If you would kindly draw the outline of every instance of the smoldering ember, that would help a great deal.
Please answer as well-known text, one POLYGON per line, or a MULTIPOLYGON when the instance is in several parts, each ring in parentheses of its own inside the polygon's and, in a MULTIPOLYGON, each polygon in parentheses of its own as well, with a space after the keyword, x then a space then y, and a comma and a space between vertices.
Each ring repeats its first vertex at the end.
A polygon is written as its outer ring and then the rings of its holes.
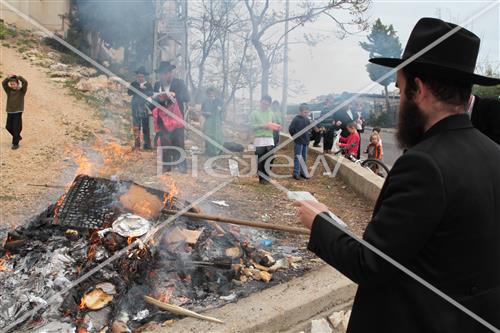
POLYGON ((140 327, 153 321, 164 322, 176 316, 144 301, 144 296, 150 296, 162 303, 188 307, 194 311, 220 306, 303 273, 309 268, 302 260, 303 253, 294 247, 262 248, 233 228, 226 230, 213 222, 180 217, 157 231, 154 226, 168 219, 165 209, 182 209, 187 205, 169 193, 145 187, 129 181, 116 181, 79 174, 75 179, 68 191, 55 203, 25 224, 9 232, 4 244, 0 264, 1 293, 0 306, 0 328, 4 328, 37 306, 42 305, 41 309, 14 327, 10 331, 65 332, 77 328, 77 332, 117 332, 140 331, 140 327), (59 293, 98 265, 124 249, 126 253, 66 293, 59 293), (50 305, 45 300, 55 295, 58 300, 50 305), (141 241, 143 235, 151 236, 141 241), (153 236, 147 233, 155 229, 153 236))

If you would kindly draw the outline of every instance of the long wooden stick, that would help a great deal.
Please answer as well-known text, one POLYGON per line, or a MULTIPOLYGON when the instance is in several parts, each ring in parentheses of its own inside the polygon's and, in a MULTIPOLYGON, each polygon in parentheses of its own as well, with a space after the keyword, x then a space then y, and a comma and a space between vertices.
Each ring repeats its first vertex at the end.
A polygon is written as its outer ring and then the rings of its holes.
POLYGON ((25 185, 29 186, 38 187, 55 188, 64 188, 67 187, 63 185, 59 185, 43 184, 31 184, 29 183, 25 185))
POLYGON ((180 315, 187 316, 203 320, 205 320, 217 323, 224 324, 224 321, 211 317, 202 315, 192 311, 183 308, 178 306, 162 302, 152 297, 144 295, 144 300, 148 303, 156 306, 161 309, 168 311, 175 314, 180 315))
MULTIPOLYGON (((295 227, 285 226, 244 220, 232 218, 196 213, 186 212, 181 215, 188 217, 198 219, 202 219, 214 221, 231 224, 247 226, 265 229, 278 231, 282 231, 299 234, 309 235, 310 233, 309 229, 295 227)), ((173 210, 163 210, 168 214, 176 214, 180 212, 173 210)))

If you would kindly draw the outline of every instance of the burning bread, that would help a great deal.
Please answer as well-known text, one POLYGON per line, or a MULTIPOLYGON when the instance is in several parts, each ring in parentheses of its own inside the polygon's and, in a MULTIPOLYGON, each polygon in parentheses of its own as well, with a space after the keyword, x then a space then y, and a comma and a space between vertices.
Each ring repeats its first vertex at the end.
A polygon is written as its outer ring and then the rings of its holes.
POLYGON ((123 206, 127 210, 148 220, 152 220, 156 219, 159 215, 162 208, 163 208, 164 204, 158 197, 152 194, 145 189, 139 186, 132 184, 127 192, 120 197, 120 202, 123 206))

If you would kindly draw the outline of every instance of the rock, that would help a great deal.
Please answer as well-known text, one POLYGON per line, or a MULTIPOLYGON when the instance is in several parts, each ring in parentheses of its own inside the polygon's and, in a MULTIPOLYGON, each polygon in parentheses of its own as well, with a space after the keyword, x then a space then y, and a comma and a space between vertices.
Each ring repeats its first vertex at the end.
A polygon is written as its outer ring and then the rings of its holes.
POLYGON ((120 107, 125 106, 126 101, 124 96, 117 92, 111 91, 108 89, 104 89, 106 90, 98 90, 96 94, 96 97, 112 104, 112 105, 120 107))
POLYGON ((49 68, 54 62, 53 60, 46 58, 37 58, 33 59, 30 59, 32 64, 37 66, 46 67, 44 68, 49 68))
POLYGON ((86 327, 91 331, 100 331, 107 326, 111 312, 111 307, 107 307, 96 311, 90 311, 86 313, 83 320, 86 327))
POLYGON ((342 325, 345 331, 346 329, 347 331, 348 324, 350 319, 351 311, 352 310, 348 310, 344 316, 344 317, 342 321, 342 325))
POLYGON ((69 69, 69 65, 61 63, 56 63, 50 66, 50 70, 55 71, 68 71, 69 69))
POLYGON ((53 82, 64 83, 68 81, 68 78, 58 77, 54 77, 56 78, 51 78, 51 79, 53 82))
POLYGON ((343 320, 345 313, 344 309, 340 311, 337 311, 332 313, 328 318, 328 319, 334 328, 338 328, 341 324, 343 320))
POLYGON ((83 75, 77 72, 70 72, 69 74, 70 78, 74 81, 77 81, 83 77, 83 75))
POLYGON ((108 78, 104 75, 100 75, 100 76, 93 78, 83 79, 78 82, 75 87, 77 89, 83 91, 92 91, 90 92, 96 91, 100 89, 106 89, 108 86, 108 78))
POLYGON ((45 55, 42 52, 36 49, 31 49, 24 52, 24 56, 25 55, 29 57, 41 58, 45 55))
POLYGON ((80 74, 83 76, 89 77, 94 76, 97 74, 97 70, 94 68, 90 67, 78 66, 74 66, 72 69, 72 71, 80 74))
POLYGON ((350 318, 351 310, 347 311, 341 310, 342 311, 333 312, 328 318, 328 319, 334 328, 345 330, 347 329, 348 323, 350 318))
POLYGON ((323 319, 313 320, 311 322, 311 328, 310 332, 313 333, 332 333, 332 329, 328 323, 326 319, 322 318, 323 319))
POLYGON ((66 71, 60 70, 52 70, 49 74, 50 77, 53 78, 68 77, 69 75, 70 74, 66 71))
POLYGON ((48 52, 46 56, 49 58, 54 59, 52 60, 56 60, 60 59, 60 55, 58 53, 50 51, 51 52, 48 52))

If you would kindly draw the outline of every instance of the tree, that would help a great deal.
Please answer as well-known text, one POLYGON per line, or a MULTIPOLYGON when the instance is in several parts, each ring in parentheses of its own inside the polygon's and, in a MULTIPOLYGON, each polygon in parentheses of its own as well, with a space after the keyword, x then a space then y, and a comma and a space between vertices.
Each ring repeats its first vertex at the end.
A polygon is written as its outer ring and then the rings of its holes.
MULTIPOLYGON (((383 24, 380 19, 376 20, 371 29, 371 33, 367 36, 368 42, 360 42, 360 46, 365 50, 369 52, 369 58, 378 57, 383 57, 398 58, 401 56, 402 48, 398 37, 392 25, 387 26, 383 24)), ((377 81, 393 69, 387 68, 376 64, 368 63, 366 68, 372 81, 377 81)), ((378 83, 384 87, 387 111, 390 112, 390 106, 388 92, 388 86, 395 81, 395 74, 389 76, 378 83)))
POLYGON ((152 39, 154 24, 154 11, 153 2, 149 0, 125 1, 104 1, 82 0, 76 0, 75 5, 77 6, 78 22, 81 28, 88 39, 90 46, 89 55, 94 59, 98 59, 100 49, 103 44, 112 48, 124 47, 124 64, 129 65, 129 54, 135 54, 137 63, 144 63, 151 52, 152 39))
POLYGON ((358 31, 366 29, 363 14, 368 9, 369 0, 331 0, 326 3, 324 2, 305 1, 296 6, 296 11, 286 16, 283 8, 278 8, 268 0, 261 1, 249 0, 244 0, 251 25, 251 30, 250 39, 259 59, 261 66, 261 95, 268 95, 272 66, 278 63, 279 58, 277 56, 284 45, 283 40, 284 36, 299 27, 314 21, 322 15, 329 17, 336 26, 345 34, 353 33, 348 29, 352 26, 359 27, 358 31), (274 35, 277 26, 287 21, 292 22, 291 27, 278 38, 273 38, 268 35, 274 35), (344 21, 333 14, 334 10, 338 12, 343 11, 348 14, 349 19, 344 21))
MULTIPOLYGON (((210 76, 210 85, 221 86, 224 98, 228 93, 228 86, 229 78, 228 74, 231 70, 230 65, 230 53, 229 42, 231 38, 236 43, 244 37, 236 37, 234 33, 246 30, 243 27, 244 23, 238 10, 241 6, 237 0, 212 1, 208 0, 203 0, 192 4, 188 23, 191 37, 190 52, 188 60, 188 73, 189 83, 197 101, 203 96, 203 89, 206 85, 207 68, 212 68, 214 64, 217 64, 210 76), (220 85, 220 76, 222 76, 222 82, 220 85)), ((237 56, 237 60, 243 58, 246 51, 237 56)), ((237 51, 241 52, 242 48, 237 51)))
MULTIPOLYGON (((500 98, 500 85, 492 86, 484 86, 474 85, 473 88, 473 94, 485 98, 496 98, 496 99, 500 98)), ((500 78, 500 73, 497 65, 495 69, 488 61, 486 61, 477 65, 476 70, 483 75, 491 77, 495 77, 500 78)))

